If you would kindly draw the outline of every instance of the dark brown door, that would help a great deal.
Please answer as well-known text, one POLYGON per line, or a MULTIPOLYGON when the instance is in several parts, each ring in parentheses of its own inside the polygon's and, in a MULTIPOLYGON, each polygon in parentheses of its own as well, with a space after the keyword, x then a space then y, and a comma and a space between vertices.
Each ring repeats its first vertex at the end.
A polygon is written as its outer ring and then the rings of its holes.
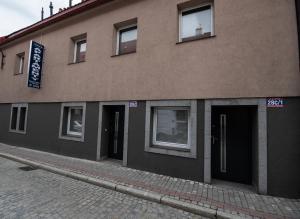
POLYGON ((212 136, 211 140, 212 158, 212 177, 218 179, 240 183, 251 184, 252 180, 252 151, 251 147, 252 129, 251 108, 245 107, 213 107, 212 112, 212 136))
POLYGON ((109 124, 108 133, 109 137, 108 146, 108 157, 121 160, 123 159, 123 151, 124 131, 124 110, 125 112, 124 106, 111 106, 109 109, 109 114, 108 112, 109 120, 109 124))

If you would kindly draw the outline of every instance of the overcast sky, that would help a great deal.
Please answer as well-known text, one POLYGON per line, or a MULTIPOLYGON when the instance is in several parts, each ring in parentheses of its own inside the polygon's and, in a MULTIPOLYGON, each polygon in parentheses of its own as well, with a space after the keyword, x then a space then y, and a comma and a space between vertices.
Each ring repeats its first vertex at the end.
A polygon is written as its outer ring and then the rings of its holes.
MULTIPOLYGON (((43 6, 45 12, 44 17, 49 17, 49 7, 50 1, 54 2, 53 3, 54 9, 54 13, 58 12, 59 8, 67 7, 69 4, 69 0, 6 0, 0 0, 0 36, 4 36, 9 34, 20 29, 30 25, 40 20, 41 16, 41 9, 43 6)), ((73 4, 80 2, 82 0, 73 0, 73 4)))

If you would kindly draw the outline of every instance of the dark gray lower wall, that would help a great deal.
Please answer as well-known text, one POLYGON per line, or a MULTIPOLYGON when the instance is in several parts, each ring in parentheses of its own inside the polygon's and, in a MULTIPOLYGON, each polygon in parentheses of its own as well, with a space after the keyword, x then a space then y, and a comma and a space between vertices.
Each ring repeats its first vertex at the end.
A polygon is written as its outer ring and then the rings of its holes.
MULTIPOLYGON (((89 102, 86 106, 85 142, 82 142, 59 139, 59 132, 61 103, 44 103, 28 104, 28 111, 27 130, 26 134, 21 134, 9 132, 9 128, 11 104, 0 104, 0 142, 69 156, 93 160, 96 160, 99 104, 96 102, 89 102)), ((300 97, 296 98, 284 98, 285 104, 283 108, 268 108, 268 193, 272 195, 296 198, 300 198, 300 97)), ((133 168, 140 169, 177 177, 199 181, 203 181, 204 165, 204 101, 199 100, 197 103, 197 111, 198 115, 197 124, 197 159, 188 158, 145 152, 144 148, 145 144, 145 125, 146 105, 146 101, 138 101, 138 108, 130 108, 129 117, 128 156, 128 166, 133 168)))
POLYGON ((159 154, 155 153, 145 152, 144 148, 145 146, 145 125, 146 105, 146 101, 138 101, 138 108, 130 108, 129 117, 129 125, 128 148, 128 166, 133 168, 145 170, 167 175, 183 178, 199 181, 203 181, 204 164, 203 160, 204 152, 204 101, 198 101, 197 108, 198 113, 197 130, 197 159, 179 157, 168 155, 159 154))
POLYGON ((300 198, 300 98, 286 98, 284 101, 284 108, 268 108, 268 193, 271 195, 275 195, 294 198, 300 198))
POLYGON ((65 155, 75 157, 96 160, 97 137, 98 125, 98 103, 87 103, 86 113, 85 136, 85 141, 81 142, 69 140, 59 139, 59 129, 60 121, 61 103, 38 103, 36 104, 28 104, 27 129, 26 134, 20 134, 9 131, 11 104, 0 104, 0 142, 18 146, 44 151, 65 155))

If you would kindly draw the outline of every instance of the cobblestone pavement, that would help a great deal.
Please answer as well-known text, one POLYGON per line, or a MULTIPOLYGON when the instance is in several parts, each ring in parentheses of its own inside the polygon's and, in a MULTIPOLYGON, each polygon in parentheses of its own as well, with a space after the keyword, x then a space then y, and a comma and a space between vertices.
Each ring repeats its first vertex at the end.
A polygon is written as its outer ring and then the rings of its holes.
POLYGON ((80 218, 181 218, 201 218, 201 217, 176 209, 120 193, 58 175, 41 170, 23 171, 18 168, 25 165, 17 163, 0 157, 0 218, 80 218))
POLYGON ((259 195, 254 192, 231 187, 228 188, 217 185, 209 185, 198 182, 175 178, 171 177, 147 172, 124 167, 117 163, 109 161, 96 162, 78 159, 42 152, 0 144, 0 152, 5 153, 58 168, 93 177, 110 181, 116 183, 121 184, 148 191, 156 192, 170 197, 191 203, 196 204, 214 209, 219 209, 229 213, 242 215, 249 215, 260 218, 300 218, 300 199, 289 199, 267 196, 259 195))

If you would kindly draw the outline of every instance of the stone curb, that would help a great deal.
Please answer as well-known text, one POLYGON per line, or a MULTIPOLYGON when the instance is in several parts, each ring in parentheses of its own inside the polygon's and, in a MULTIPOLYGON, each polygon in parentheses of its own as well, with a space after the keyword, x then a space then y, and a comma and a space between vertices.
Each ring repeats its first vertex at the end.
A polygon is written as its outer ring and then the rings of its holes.
POLYGON ((70 171, 66 171, 58 168, 22 158, 12 155, 4 153, 0 153, 0 157, 6 158, 18 162, 41 169, 64 176, 75 179, 81 181, 108 189, 118 191, 118 192, 130 195, 150 201, 166 205, 192 213, 205 217, 212 218, 219 218, 224 219, 235 218, 237 219, 242 218, 237 215, 226 213, 222 211, 200 206, 179 200, 174 199, 154 192, 148 192, 140 189, 136 189, 132 187, 114 183, 112 182, 79 174, 70 171))
POLYGON ((217 212, 217 210, 214 210, 209 208, 203 207, 193 204, 185 202, 178 200, 165 196, 163 198, 162 196, 161 202, 162 204, 169 205, 169 206, 181 209, 185 211, 200 215, 205 217, 212 218, 216 218, 217 212))
POLYGON ((220 210, 217 210, 217 213, 216 218, 221 219, 244 219, 244 218, 237 215, 230 214, 220 210))

